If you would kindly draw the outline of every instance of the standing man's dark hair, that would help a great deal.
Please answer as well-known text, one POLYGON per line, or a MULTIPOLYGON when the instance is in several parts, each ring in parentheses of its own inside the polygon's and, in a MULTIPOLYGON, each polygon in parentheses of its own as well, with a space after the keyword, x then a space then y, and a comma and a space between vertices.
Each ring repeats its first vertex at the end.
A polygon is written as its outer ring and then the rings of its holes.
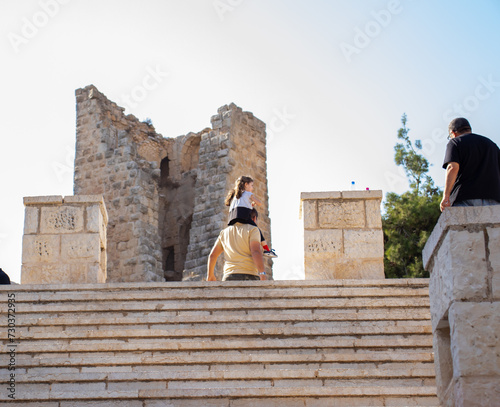
POLYGON ((0 267, 0 284, 3 285, 11 284, 11 282, 9 277, 0 267))
POLYGON ((448 127, 449 134, 443 166, 446 170, 445 183, 443 198, 440 205, 441 211, 450 206, 483 206, 500 204, 500 150, 494 142, 483 136, 473 133, 469 121, 462 117, 452 119, 448 127))

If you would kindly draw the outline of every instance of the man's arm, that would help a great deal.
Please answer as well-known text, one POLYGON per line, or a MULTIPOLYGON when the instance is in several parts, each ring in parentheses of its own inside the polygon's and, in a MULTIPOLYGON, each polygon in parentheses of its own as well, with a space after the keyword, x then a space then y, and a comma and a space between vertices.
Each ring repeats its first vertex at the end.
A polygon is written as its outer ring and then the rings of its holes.
POLYGON ((256 241, 251 241, 250 244, 250 249, 252 257, 253 260, 257 268, 259 273, 263 273, 265 269, 264 270, 264 265, 262 249, 260 242, 256 241))
POLYGON ((450 162, 447 166, 446 171, 445 182, 445 186, 442 200, 440 206, 441 211, 443 211, 445 207, 450 207, 451 205, 450 200, 450 196, 451 192, 456 180, 459 170, 459 164, 456 162, 450 162))
POLYGON ((216 241, 210 253, 208 258, 207 271, 207 280, 205 281, 216 281, 216 278, 214 272, 215 267, 217 259, 223 252, 223 247, 216 241))

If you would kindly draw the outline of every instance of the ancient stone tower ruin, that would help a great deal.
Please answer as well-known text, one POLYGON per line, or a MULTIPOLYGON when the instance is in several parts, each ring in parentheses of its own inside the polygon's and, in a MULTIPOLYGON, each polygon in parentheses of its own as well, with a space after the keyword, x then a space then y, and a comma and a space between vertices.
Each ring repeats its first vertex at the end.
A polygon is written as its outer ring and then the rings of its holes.
MULTIPOLYGON (((77 116, 74 195, 102 195, 109 215, 107 238, 107 282, 202 280, 206 274, 207 256, 220 231, 226 226, 228 210, 223 200, 240 174, 253 176, 256 193, 264 202, 264 208, 260 210, 259 225, 267 240, 271 241, 268 202, 265 123, 233 104, 222 106, 211 120, 212 128, 173 138, 166 138, 156 132, 152 124, 140 121, 132 115, 125 115, 124 110, 92 86, 76 90, 77 116)), ((271 275, 271 260, 267 260, 267 272, 271 275)), ((220 276, 221 268, 218 264, 216 273, 220 276)))

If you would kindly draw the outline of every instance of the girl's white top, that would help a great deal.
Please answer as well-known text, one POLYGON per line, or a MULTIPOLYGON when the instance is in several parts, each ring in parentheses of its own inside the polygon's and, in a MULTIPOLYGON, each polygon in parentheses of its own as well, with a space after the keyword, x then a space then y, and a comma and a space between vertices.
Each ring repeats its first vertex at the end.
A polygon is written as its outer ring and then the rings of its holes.
POLYGON ((245 207, 250 209, 254 208, 252 206, 252 200, 251 198, 253 194, 252 193, 248 191, 244 191, 241 197, 237 199, 235 196, 232 201, 230 207, 230 211, 237 207, 245 207))

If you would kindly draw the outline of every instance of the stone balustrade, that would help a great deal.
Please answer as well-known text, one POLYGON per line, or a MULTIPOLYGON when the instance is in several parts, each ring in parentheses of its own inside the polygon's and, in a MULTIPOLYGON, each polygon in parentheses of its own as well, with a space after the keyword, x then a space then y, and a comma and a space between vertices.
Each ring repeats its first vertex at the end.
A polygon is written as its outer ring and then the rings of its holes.
POLYGON ((423 251, 424 266, 431 274, 429 286, 437 384, 438 392, 442 406, 499 406, 500 394, 500 232, 500 206, 488 207, 460 207, 446 209, 441 216, 423 251))
POLYGON ((28 197, 24 198, 25 212, 25 221, 23 241, 21 283, 26 284, 69 283, 73 284, 92 283, 106 283, 106 229, 108 220, 106 210, 102 196, 88 195, 79 196, 56 196, 28 197))

